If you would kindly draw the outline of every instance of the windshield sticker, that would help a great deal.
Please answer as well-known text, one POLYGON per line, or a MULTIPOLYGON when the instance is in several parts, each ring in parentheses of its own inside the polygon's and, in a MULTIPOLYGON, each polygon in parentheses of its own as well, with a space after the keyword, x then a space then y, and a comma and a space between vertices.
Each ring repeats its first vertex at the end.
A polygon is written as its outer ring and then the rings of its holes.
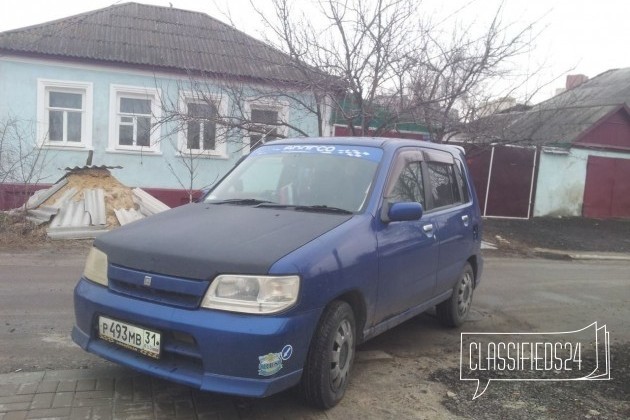
POLYGON ((258 148, 250 154, 254 156, 259 155, 292 153, 317 154, 337 155, 354 158, 358 158, 370 160, 376 162, 380 161, 383 153, 382 149, 374 147, 335 145, 306 145, 271 145, 258 148))

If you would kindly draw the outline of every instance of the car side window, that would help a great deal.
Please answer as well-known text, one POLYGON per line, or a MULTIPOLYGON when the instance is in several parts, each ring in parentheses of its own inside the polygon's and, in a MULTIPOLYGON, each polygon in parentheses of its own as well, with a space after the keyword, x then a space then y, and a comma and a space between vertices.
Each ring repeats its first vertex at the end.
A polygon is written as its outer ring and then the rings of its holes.
POLYGON ((467 204, 470 200, 470 197, 468 188, 468 184, 464 175, 463 165, 460 161, 456 161, 456 167, 455 165, 456 172, 456 176, 457 182, 463 195, 463 202, 467 204))
POLYGON ((387 196, 390 202, 417 202, 425 206, 425 198, 421 161, 408 161, 405 165, 394 184, 390 194, 387 196))
POLYGON ((463 202, 460 191, 460 188, 456 178, 455 169, 454 165, 448 163, 429 161, 427 164, 427 170, 431 187, 430 195, 432 196, 433 208, 438 208, 452 205, 463 202))

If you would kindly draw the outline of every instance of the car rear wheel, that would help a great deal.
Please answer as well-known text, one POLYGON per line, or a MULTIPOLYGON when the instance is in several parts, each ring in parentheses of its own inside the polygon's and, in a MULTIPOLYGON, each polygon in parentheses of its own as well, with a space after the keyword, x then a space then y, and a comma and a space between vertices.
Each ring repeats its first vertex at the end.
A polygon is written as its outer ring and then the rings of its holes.
POLYGON ((453 289, 453 293, 449 299, 437 305, 436 310, 438 320, 444 325, 450 327, 458 327, 462 325, 466 319, 470 310, 473 296, 474 286, 474 273, 470 264, 466 263, 458 280, 453 289))
POLYGON ((344 301, 334 301, 327 308, 323 314, 310 347, 301 382, 301 392, 306 402, 319 408, 325 409, 335 406, 342 398, 347 387, 350 371, 354 360, 356 339, 355 328, 355 318, 352 308, 344 301))

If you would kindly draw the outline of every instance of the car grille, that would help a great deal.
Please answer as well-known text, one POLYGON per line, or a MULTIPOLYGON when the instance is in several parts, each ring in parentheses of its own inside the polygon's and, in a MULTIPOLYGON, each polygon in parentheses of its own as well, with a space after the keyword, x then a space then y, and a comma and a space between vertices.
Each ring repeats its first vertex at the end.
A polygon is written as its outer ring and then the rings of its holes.
POLYGON ((114 292, 141 299, 168 305, 192 309, 198 307, 209 285, 209 281, 205 280, 196 280, 186 279, 139 271, 115 265, 110 264, 108 268, 109 289, 114 292))

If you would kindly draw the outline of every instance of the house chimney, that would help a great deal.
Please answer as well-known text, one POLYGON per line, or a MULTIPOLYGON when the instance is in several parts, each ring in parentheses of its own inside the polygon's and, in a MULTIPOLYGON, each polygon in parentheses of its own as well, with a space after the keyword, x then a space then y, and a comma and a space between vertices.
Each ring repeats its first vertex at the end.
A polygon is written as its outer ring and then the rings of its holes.
POLYGON ((588 80, 588 76, 581 74, 577 74, 575 75, 567 75, 566 80, 566 90, 570 90, 582 84, 588 80))

